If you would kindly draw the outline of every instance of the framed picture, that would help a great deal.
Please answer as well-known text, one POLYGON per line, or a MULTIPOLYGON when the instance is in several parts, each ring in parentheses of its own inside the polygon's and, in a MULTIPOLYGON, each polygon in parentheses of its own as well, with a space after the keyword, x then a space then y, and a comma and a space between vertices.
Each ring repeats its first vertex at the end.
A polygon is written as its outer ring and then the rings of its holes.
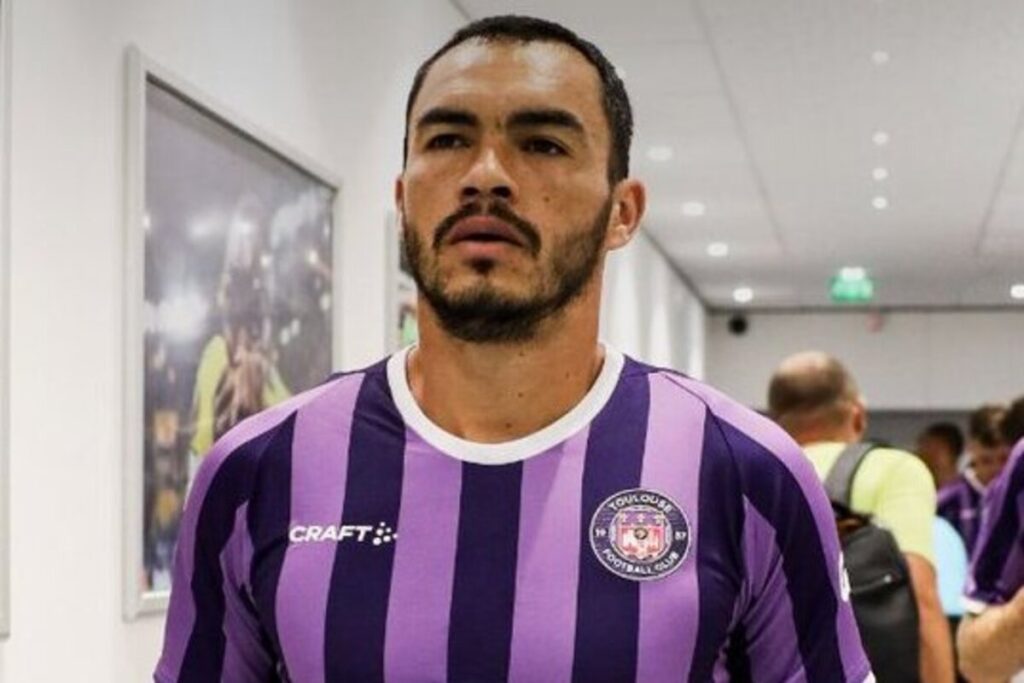
POLYGON ((129 53, 126 219, 125 346, 125 617, 167 608, 172 561, 184 499, 196 469, 214 441, 241 420, 325 380, 337 364, 339 335, 334 334, 338 253, 338 184, 325 172, 132 49, 129 53))
POLYGON ((390 352, 416 342, 418 338, 417 315, 417 288, 401 245, 401 227, 398 223, 396 214, 390 213, 387 220, 387 228, 386 271, 388 275, 387 316, 387 341, 390 352))
POLYGON ((10 266, 9 174, 10 166, 10 105, 9 96, 10 74, 10 37, 9 32, 11 11, 10 0, 0 0, 0 639, 10 635, 9 597, 10 593, 9 495, 10 489, 9 468, 9 387, 10 369, 9 348, 10 330, 9 326, 10 266))

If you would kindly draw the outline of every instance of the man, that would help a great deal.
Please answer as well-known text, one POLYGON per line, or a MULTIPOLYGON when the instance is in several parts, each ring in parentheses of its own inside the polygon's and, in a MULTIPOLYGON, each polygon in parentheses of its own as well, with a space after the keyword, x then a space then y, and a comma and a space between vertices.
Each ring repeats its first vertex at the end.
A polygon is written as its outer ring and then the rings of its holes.
POLYGON ((1007 442, 1016 444, 1008 464, 986 493, 982 526, 972 563, 965 600, 968 614, 961 623, 957 638, 961 668, 972 682, 1004 681, 1019 671, 1018 680, 1024 681, 1024 397, 1020 397, 1009 407, 1002 424, 1002 433, 1007 442))
MULTIPOLYGON (((938 598, 933 545, 933 520, 935 512, 935 489, 930 475, 921 461, 908 453, 888 448, 876 448, 868 454, 852 480, 851 506, 855 511, 870 515, 891 530, 907 561, 918 609, 920 629, 920 678, 927 683, 953 680, 952 645, 948 626, 938 598)), ((853 378, 838 360, 822 352, 811 351, 796 354, 784 360, 771 378, 768 401, 770 415, 802 446, 823 481, 845 447, 862 439, 867 427, 866 409, 853 378)))
POLYGON ((1006 412, 1006 406, 991 404, 982 406, 971 413, 969 420, 969 437, 967 446, 969 465, 954 481, 939 490, 937 510, 939 515, 948 521, 960 534, 969 555, 973 552, 979 529, 982 498, 989 483, 996 478, 1005 464, 1010 449, 1000 431, 1000 424, 1006 412))
POLYGON ((935 480, 936 488, 940 489, 956 480, 959 475, 957 464, 964 447, 964 439, 960 428, 952 422, 937 422, 930 425, 918 435, 915 452, 922 460, 928 468, 935 480))
POLYGON ((626 245, 638 228, 646 200, 643 185, 627 176, 632 114, 621 82, 601 52, 561 26, 529 18, 499 16, 466 26, 419 69, 407 105, 406 162, 395 191, 406 252, 420 291, 420 343, 369 369, 343 375, 233 430, 206 457, 187 506, 158 681, 267 680, 273 672, 291 681, 575 681, 580 683, 736 680, 862 681, 871 676, 841 582, 839 547, 827 501, 795 444, 772 424, 693 380, 635 362, 597 341, 601 275, 606 252, 626 245))

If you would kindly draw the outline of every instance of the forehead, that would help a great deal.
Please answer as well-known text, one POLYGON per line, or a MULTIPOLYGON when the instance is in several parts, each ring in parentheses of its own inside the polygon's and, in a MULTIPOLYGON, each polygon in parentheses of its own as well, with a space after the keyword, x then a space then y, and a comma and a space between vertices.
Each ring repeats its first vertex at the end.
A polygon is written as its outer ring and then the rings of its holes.
POLYGON ((413 121, 422 111, 439 106, 458 106, 475 110, 490 109, 496 114, 522 107, 556 107, 570 110, 579 117, 587 128, 607 128, 598 124, 603 121, 601 85, 596 68, 579 52, 567 45, 548 41, 523 42, 507 40, 488 40, 472 39, 456 46, 435 61, 424 80, 412 111, 413 121))

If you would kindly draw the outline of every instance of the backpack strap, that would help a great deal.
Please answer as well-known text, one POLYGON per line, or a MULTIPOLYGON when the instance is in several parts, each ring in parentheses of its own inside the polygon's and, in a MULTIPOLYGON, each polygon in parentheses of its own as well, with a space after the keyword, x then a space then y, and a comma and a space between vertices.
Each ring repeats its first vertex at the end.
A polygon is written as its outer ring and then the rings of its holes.
POLYGON ((824 487, 829 498, 834 503, 838 503, 846 508, 850 508, 853 479, 861 463, 867 454, 875 448, 876 444, 865 442, 848 444, 840 454, 830 470, 824 482, 824 487))

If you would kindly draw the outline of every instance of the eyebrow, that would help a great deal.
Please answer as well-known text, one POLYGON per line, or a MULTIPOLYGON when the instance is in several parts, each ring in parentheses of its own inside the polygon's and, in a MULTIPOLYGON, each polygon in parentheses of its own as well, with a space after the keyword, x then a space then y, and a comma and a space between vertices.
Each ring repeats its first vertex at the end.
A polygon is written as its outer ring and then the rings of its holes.
POLYGON ((584 128, 579 119, 570 112, 560 109, 526 109, 515 112, 508 118, 508 127, 522 127, 553 126, 567 128, 582 133, 584 128))
POLYGON ((416 127, 418 130, 430 125, 458 125, 474 127, 479 126, 479 118, 474 114, 464 110, 441 107, 437 107, 428 110, 417 120, 416 127))

